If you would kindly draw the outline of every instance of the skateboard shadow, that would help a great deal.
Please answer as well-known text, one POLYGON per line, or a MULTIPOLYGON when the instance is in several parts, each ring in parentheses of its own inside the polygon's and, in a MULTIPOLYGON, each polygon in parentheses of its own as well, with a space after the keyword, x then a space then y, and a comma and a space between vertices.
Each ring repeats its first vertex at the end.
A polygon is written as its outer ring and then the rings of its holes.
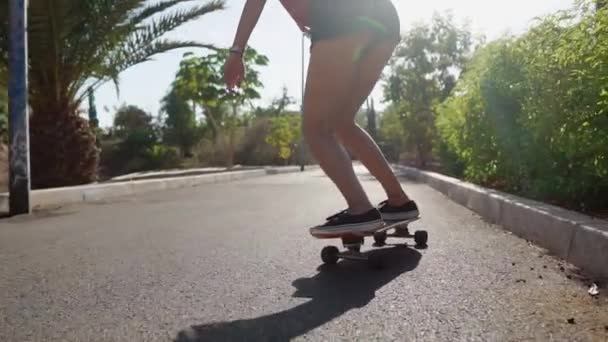
POLYGON ((208 323, 190 327, 179 332, 173 341, 180 342, 226 341, 252 341, 256 340, 273 341, 279 341, 288 340, 304 334, 330 321, 352 309, 364 307, 375 297, 376 291, 400 275, 416 268, 422 255, 414 249, 399 247, 391 247, 367 252, 382 254, 386 267, 381 270, 370 270, 366 262, 362 262, 343 260, 336 265, 324 265, 318 268, 319 273, 310 278, 299 278, 292 283, 296 290, 292 297, 305 298, 311 298, 308 302, 283 311, 255 318, 223 322, 208 323))

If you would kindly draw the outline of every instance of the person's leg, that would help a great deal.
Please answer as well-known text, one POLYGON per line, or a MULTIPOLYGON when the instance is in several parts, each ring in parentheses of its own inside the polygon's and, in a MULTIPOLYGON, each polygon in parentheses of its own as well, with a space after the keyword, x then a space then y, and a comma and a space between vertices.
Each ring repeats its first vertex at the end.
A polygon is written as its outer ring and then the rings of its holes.
MULTIPOLYGON (((402 205, 410 200, 404 191, 385 157, 378 146, 372 138, 364 129, 357 125, 353 117, 345 120, 342 124, 337 127, 336 132, 343 145, 361 161, 370 172, 382 185, 387 195, 389 204, 396 206, 402 205)), ((345 113, 356 113, 360 108, 373 89, 392 54, 398 41, 394 40, 384 40, 370 46, 360 60, 357 66, 357 77, 353 86, 353 91, 349 99, 345 113)))
MULTIPOLYGON (((369 134, 354 121, 355 114, 351 117, 344 117, 344 122, 336 126, 336 132, 343 145, 361 161, 370 172, 382 185, 387 195, 387 201, 382 202, 379 208, 384 220, 393 221, 399 221, 419 216, 417 204, 408 197, 386 159, 378 146, 369 134)), ((357 65, 357 74, 350 99, 342 113, 356 113, 369 95, 380 77, 383 69, 391 57, 398 40, 388 40, 376 41, 366 49, 366 53, 361 55, 360 61, 357 65)))
MULTIPOLYGON (((328 221, 328 226, 339 226, 347 231, 360 230, 376 230, 382 223, 378 212, 370 202, 354 171, 351 160, 336 138, 336 126, 343 123, 345 117, 353 119, 355 113, 345 112, 349 105, 351 96, 358 76, 356 62, 353 58, 369 41, 369 35, 353 35, 327 40, 316 41, 312 47, 305 92, 304 103, 303 132, 312 153, 326 174, 338 188, 348 204, 348 213, 352 216, 361 216, 361 218, 351 218, 340 215, 334 218, 333 223, 328 221)), ((312 234, 323 232, 316 231, 312 234)), ((332 230, 335 234, 338 230, 332 230)))

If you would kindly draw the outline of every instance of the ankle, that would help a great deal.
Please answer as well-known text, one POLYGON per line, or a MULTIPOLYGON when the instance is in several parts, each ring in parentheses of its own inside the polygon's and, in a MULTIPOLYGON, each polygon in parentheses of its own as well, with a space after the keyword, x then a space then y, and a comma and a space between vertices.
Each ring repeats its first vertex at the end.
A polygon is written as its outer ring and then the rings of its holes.
POLYGON ((370 204, 366 206, 350 206, 348 210, 348 213, 351 215, 361 215, 369 212, 370 211, 376 209, 370 204))
POLYGON ((396 207, 401 206, 411 201, 409 197, 404 193, 402 192, 401 194, 389 195, 388 198, 388 205, 396 207))

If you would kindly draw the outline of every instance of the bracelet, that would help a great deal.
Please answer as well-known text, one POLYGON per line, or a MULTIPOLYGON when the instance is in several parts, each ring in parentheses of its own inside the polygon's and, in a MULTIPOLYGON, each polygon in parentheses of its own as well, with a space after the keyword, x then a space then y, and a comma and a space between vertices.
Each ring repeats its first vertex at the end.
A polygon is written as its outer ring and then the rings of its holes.
POLYGON ((243 53, 243 49, 236 46, 232 46, 234 47, 231 47, 229 51, 230 53, 234 53, 242 55, 243 53))

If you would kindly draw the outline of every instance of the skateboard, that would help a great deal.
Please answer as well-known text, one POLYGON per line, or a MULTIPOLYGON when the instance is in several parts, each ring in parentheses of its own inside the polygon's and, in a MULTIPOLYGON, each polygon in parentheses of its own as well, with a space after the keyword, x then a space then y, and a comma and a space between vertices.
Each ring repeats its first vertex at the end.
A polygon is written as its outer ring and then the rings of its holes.
POLYGON ((321 258, 324 264, 332 265, 337 263, 339 259, 367 261, 370 266, 375 269, 383 268, 383 261, 379 254, 370 254, 366 255, 361 252, 361 248, 364 244, 365 238, 373 236, 375 243, 371 246, 376 247, 381 247, 386 246, 386 241, 388 237, 403 238, 413 238, 417 247, 426 247, 428 239, 428 233, 423 230, 417 231, 412 235, 409 231, 408 225, 412 222, 419 220, 420 216, 411 219, 400 221, 385 221, 384 226, 376 231, 359 233, 354 234, 350 233, 328 237, 318 237, 319 239, 340 238, 346 251, 341 251, 335 246, 327 246, 322 249, 321 254, 321 258), (394 230, 391 234, 388 232, 394 230))

